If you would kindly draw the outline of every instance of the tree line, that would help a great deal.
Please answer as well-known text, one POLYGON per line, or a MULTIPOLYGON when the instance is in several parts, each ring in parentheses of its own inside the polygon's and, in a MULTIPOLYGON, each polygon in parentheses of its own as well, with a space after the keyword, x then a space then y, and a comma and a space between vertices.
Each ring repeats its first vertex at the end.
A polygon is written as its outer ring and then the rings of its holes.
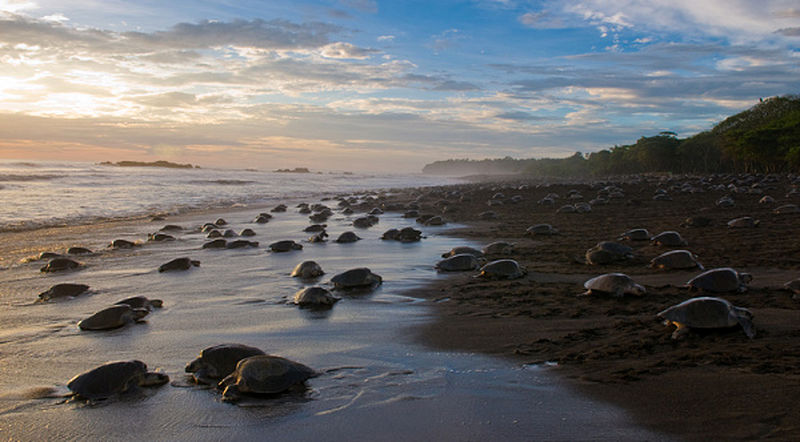
POLYGON ((423 167, 423 173, 455 175, 518 173, 540 176, 598 176, 650 172, 695 173, 731 173, 740 172, 757 173, 791 172, 800 173, 800 95, 787 95, 766 99, 747 110, 727 118, 711 129, 681 140, 673 132, 666 131, 653 136, 639 138, 634 144, 617 146, 586 154, 578 152, 568 158, 516 159, 510 158, 477 160, 455 159, 434 162, 423 167))

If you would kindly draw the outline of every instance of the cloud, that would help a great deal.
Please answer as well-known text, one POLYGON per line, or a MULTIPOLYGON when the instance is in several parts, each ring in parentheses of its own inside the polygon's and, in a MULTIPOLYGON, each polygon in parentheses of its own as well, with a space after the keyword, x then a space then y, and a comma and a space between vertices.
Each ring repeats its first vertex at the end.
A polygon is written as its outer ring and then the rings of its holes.
POLYGON ((785 28, 777 30, 776 32, 785 36, 792 37, 800 37, 800 27, 796 27, 792 28, 785 28))
POLYGON ((340 0, 340 3, 346 6, 350 7, 359 11, 373 14, 378 12, 378 3, 374 0, 340 0))
POLYGON ((547 11, 541 11, 539 12, 528 12, 523 14, 518 17, 518 21, 526 27, 537 29, 556 29, 566 27, 562 19, 553 15, 547 11))
POLYGON ((336 42, 327 45, 321 48, 321 54, 326 57, 330 58, 351 59, 365 59, 379 51, 367 48, 361 48, 348 43, 340 42, 336 42))

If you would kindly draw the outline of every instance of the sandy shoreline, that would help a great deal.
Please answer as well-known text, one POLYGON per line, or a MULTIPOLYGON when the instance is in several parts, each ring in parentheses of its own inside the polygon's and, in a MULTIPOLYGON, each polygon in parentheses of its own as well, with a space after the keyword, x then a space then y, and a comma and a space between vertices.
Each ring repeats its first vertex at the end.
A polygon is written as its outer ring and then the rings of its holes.
POLYGON ((450 233, 485 244, 500 239, 517 244, 511 257, 531 271, 525 278, 508 281, 480 281, 462 273, 435 283, 418 295, 434 301, 438 319, 416 331, 421 341, 437 348, 484 353, 526 363, 558 362, 554 371, 562 375, 580 392, 625 407, 643 424, 658 431, 691 440, 754 439, 796 440, 800 435, 800 412, 792 405, 800 393, 800 342, 800 303, 780 286, 800 275, 800 244, 798 215, 775 215, 771 209, 788 201, 786 180, 763 189, 778 200, 777 204, 759 205, 760 194, 732 194, 737 204, 730 208, 715 207, 715 201, 727 192, 682 193, 671 187, 671 201, 653 201, 653 192, 659 187, 668 189, 675 183, 622 184, 625 198, 597 207, 589 214, 555 213, 569 190, 575 189, 592 199, 597 190, 583 184, 517 189, 509 184, 456 186, 468 197, 445 200, 445 192, 430 194, 421 200, 424 211, 444 212, 446 218, 469 226, 450 233), (671 340, 671 330, 654 317, 658 311, 692 297, 681 285, 700 271, 656 271, 646 266, 650 259, 668 249, 640 242, 629 242, 637 257, 625 263, 595 266, 578 263, 586 250, 601 240, 614 240, 621 232, 642 226, 654 234, 666 230, 678 230, 706 268, 729 266, 755 275, 748 292, 719 295, 737 305, 752 309, 758 336, 750 341, 740 329, 695 333, 680 341, 671 340), (644 298, 576 297, 587 278, 614 271, 627 273, 649 289, 644 298), (561 235, 526 237, 526 227, 548 222, 560 230, 561 235), (727 220, 748 215, 762 220, 758 228, 728 229, 727 220), (523 196, 520 203, 487 207, 487 202, 496 192, 523 196), (699 214, 712 218, 711 226, 700 228, 679 227, 686 217, 699 214), (540 206, 536 202, 551 191, 563 197, 553 208, 540 206), (478 220, 480 212, 496 211, 497 221, 478 220))

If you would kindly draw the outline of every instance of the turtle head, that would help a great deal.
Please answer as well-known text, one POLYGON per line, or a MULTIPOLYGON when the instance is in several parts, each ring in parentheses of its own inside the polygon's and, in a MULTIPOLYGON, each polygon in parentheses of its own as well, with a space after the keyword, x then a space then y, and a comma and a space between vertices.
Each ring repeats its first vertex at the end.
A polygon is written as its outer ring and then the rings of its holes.
POLYGON ((747 273, 739 273, 739 278, 742 283, 746 284, 752 281, 753 278, 751 274, 747 273))
POLYGON ((165 384, 169 382, 169 378, 166 374, 159 372, 147 372, 144 376, 141 382, 140 386, 147 387, 151 387, 160 386, 165 384))
POLYGON ((755 337, 755 328, 752 321, 753 315, 748 309, 737 307, 733 307, 733 311, 735 315, 737 320, 742 327, 746 335, 751 339, 755 337))
POLYGON ((200 357, 196 358, 192 361, 186 364, 185 368, 185 372, 189 373, 193 373, 198 371, 204 368, 204 363, 203 358, 200 357))
POLYGON ((163 301, 159 299, 150 299, 149 302, 150 306, 154 308, 162 308, 163 306, 163 301))
POLYGON ((645 295, 646 291, 645 287, 639 284, 638 284, 633 283, 630 289, 630 293, 634 295, 641 296, 645 295))
POLYGON ((143 308, 135 308, 137 309, 132 309, 131 311, 133 315, 133 319, 138 322, 139 321, 144 320, 142 319, 150 313, 149 309, 143 308))

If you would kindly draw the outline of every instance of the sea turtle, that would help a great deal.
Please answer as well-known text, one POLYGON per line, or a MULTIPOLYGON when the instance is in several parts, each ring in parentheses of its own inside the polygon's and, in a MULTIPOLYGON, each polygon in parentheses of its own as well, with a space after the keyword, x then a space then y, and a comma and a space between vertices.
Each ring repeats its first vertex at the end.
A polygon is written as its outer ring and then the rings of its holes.
POLYGON ((420 241, 422 236, 422 232, 412 227, 407 227, 400 229, 398 234, 395 239, 395 240, 406 243, 409 242, 413 242, 420 241))
POLYGON ((317 243, 326 242, 329 235, 326 231, 320 231, 310 236, 307 240, 308 242, 313 243, 317 243))
POLYGON ((441 226, 446 224, 446 221, 440 216, 434 216, 430 218, 424 223, 424 225, 429 226, 441 226))
POLYGON ((166 225, 159 230, 159 231, 166 232, 179 232, 183 230, 184 229, 180 226, 176 225, 166 225))
POLYGON ((649 266, 655 268, 668 270, 675 269, 685 269, 698 268, 703 271, 704 267, 696 260, 696 255, 686 250, 672 250, 664 253, 656 257, 651 260, 649 266))
POLYGON ((83 247, 80 247, 74 246, 67 249, 66 253, 70 255, 88 255, 93 253, 93 251, 87 248, 83 247))
POLYGON ((566 204, 557 209, 556 213, 575 213, 576 211, 576 207, 570 204, 566 204))
POLYGON ((785 283, 783 287, 787 290, 791 291, 794 295, 793 294, 793 299, 800 299, 800 278, 798 278, 785 283))
POLYGON ((165 385, 170 380, 166 374, 155 372, 148 372, 146 364, 138 360, 110 362, 78 375, 69 380, 67 386, 74 395, 83 399, 94 400, 104 399, 133 390, 139 387, 151 387, 165 385))
POLYGON ((350 231, 346 231, 339 235, 339 236, 335 241, 335 242, 340 243, 349 243, 357 241, 361 239, 361 238, 357 236, 354 232, 350 231))
POLYGON ((467 271, 476 269, 481 265, 477 257, 468 253, 464 253, 451 256, 436 263, 435 267, 439 272, 460 271, 467 271))
POLYGON ((283 240, 272 243, 268 246, 271 251, 276 253, 281 252, 286 252, 294 250, 300 250, 304 247, 300 244, 296 243, 292 240, 283 240))
POLYGON ((190 362, 185 367, 185 372, 192 373, 192 377, 195 382, 199 384, 216 385, 219 381, 227 376, 234 371, 238 362, 243 359, 252 356, 265 354, 258 348, 236 343, 226 343, 217 345, 203 349, 197 358, 190 362))
POLYGON ((55 258, 49 261, 47 265, 43 266, 40 270, 41 272, 48 273, 77 269, 82 267, 83 265, 80 263, 71 259, 62 257, 60 258, 55 258))
POLYGON ((49 260, 57 258, 63 258, 64 256, 63 254, 52 252, 44 251, 46 252, 41 252, 36 258, 28 259, 31 260, 49 260))
POLYGON ((244 228, 239 234, 240 236, 245 237, 249 237, 256 236, 256 232, 249 228, 244 228))
MULTIPOLYGON (((174 236, 162 233, 154 233, 148 235, 148 241, 159 242, 169 241, 173 241, 177 239, 174 236)), ((215 232, 217 231, 212 231, 215 232)))
POLYGON ((686 219, 681 225, 681 227, 705 227, 711 224, 712 220, 710 218, 702 216, 691 216, 686 219))
POLYGON ((222 218, 219 218, 213 223, 218 226, 223 226, 227 225, 227 221, 226 220, 222 218))
POLYGON ((755 328, 752 322, 753 316, 749 310, 734 306, 725 299, 714 297, 696 297, 670 307, 658 313, 657 317, 665 320, 665 325, 674 324, 677 328, 672 334, 672 339, 678 339, 687 333, 691 328, 704 329, 729 328, 740 325, 749 338, 753 338, 755 334, 755 328))
POLYGON ((759 220, 755 220, 749 216, 742 217, 736 218, 727 222, 728 228, 748 228, 757 227, 759 224, 759 220))
POLYGON ((466 246, 459 246, 453 248, 449 251, 442 254, 442 258, 447 258, 455 255, 462 254, 466 253, 471 254, 478 258, 482 258, 485 254, 483 252, 474 248, 466 246))
POLYGON ((793 204, 786 204, 778 207, 773 210, 773 213, 778 214, 795 214, 800 213, 800 206, 793 204))
POLYGON ((585 255, 585 259, 588 264, 595 265, 602 265, 629 259, 633 257, 632 248, 628 246, 614 242, 608 241, 602 241, 586 251, 585 255))
POLYGON ((56 284, 46 291, 43 292, 38 295, 40 301, 46 301, 59 298, 72 298, 82 294, 89 290, 89 286, 84 284, 66 283, 56 284))
POLYGON ((270 211, 276 213, 281 212, 286 212, 288 207, 284 204, 279 204, 271 209, 270 211))
POLYGON ((188 257, 180 257, 172 260, 166 263, 161 265, 158 270, 161 273, 169 271, 181 271, 190 269, 194 266, 199 266, 201 261, 192 260, 188 257))
POLYGON ((475 276, 488 279, 514 279, 523 277, 528 272, 523 268, 513 259, 500 259, 488 263, 480 268, 480 273, 475 276))
POLYGON ((227 238, 233 238, 238 236, 238 234, 232 229, 227 229, 222 233, 222 237, 227 238))
POLYGON ((652 236, 648 230, 644 228, 636 228, 627 231, 621 234, 617 238, 617 240, 644 241, 649 240, 652 236))
POLYGON ((381 237, 382 240, 396 240, 400 233, 399 229, 393 228, 392 228, 383 233, 381 237))
POLYGON ((774 204, 775 203, 775 199, 772 197, 768 195, 765 195, 759 200, 759 204, 764 205, 770 204, 774 204))
POLYGON ((304 232, 311 233, 319 232, 323 231, 327 228, 327 224, 313 224, 303 229, 304 232))
POLYGON ((109 246, 110 248, 119 249, 129 249, 139 245, 135 243, 124 239, 117 239, 113 241, 112 241, 109 246))
POLYGON ((267 214, 261 214, 255 218, 253 222, 255 223, 262 224, 268 223, 271 218, 271 216, 267 216, 267 214))
POLYGON ((375 222, 373 222, 372 218, 368 217, 361 217, 354 220, 353 219, 352 225, 357 228, 368 228, 375 224, 375 222))
POLYGON ((687 242, 683 239, 679 233, 675 231, 664 231, 650 238, 650 241, 655 244, 661 246, 671 247, 686 246, 687 242))
POLYGON ((307 287, 295 292, 293 302, 301 307, 305 307, 328 308, 341 299, 332 295, 329 291, 321 287, 315 287, 307 287))
POLYGON ((289 276, 305 279, 315 278, 324 274, 324 272, 319 264, 314 261, 308 260, 310 261, 304 261, 298 264, 293 270, 289 276))
POLYGON ((498 217, 497 213, 493 211, 483 211, 485 212, 480 212, 478 215, 478 219, 483 220, 496 220, 498 217))
POLYGON ((361 267, 348 270, 333 277, 331 281, 335 289, 344 289, 368 287, 373 287, 382 284, 382 277, 376 274, 372 273, 370 269, 365 267, 361 267))
POLYGON ((115 305, 122 305, 124 304, 129 306, 133 309, 146 309, 151 312, 155 308, 163 308, 163 301, 159 299, 149 299, 144 296, 135 296, 128 298, 124 299, 115 303, 115 305))
POLYGON ((731 268, 726 267, 724 268, 717 268, 708 270, 691 279, 686 285, 691 290, 700 290, 710 292, 744 292, 747 288, 745 284, 752 280, 752 275, 745 273, 740 273, 731 268))
POLYGON ((302 384, 308 379, 314 376, 315 372, 310 368, 304 365, 281 357, 269 355, 257 355, 245 358, 239 361, 234 371, 220 382, 218 386, 223 389, 222 400, 228 402, 233 402, 239 400, 241 394, 249 394, 263 395, 282 393, 296 385, 302 384))
POLYGON ((576 213, 588 213, 592 211, 592 208, 590 204, 586 202, 577 202, 579 203, 575 203, 574 207, 576 213))
POLYGON ((215 239, 209 242, 204 243, 202 246, 203 249, 220 248, 226 248, 228 242, 224 239, 220 238, 221 239, 215 239))
POLYGON ((221 232, 218 230, 210 230, 206 236, 207 239, 211 239, 222 238, 223 236, 222 232, 221 232))
POLYGON ((551 225, 546 223, 538 224, 529 227, 526 231, 526 235, 534 236, 537 235, 555 235, 559 234, 559 231, 551 225))
POLYGON ((246 248, 250 247, 255 248, 259 246, 259 241, 252 241, 240 239, 236 240, 230 242, 225 245, 225 248, 229 249, 246 248))
POLYGON ((483 247, 482 250, 483 254, 488 255, 507 255, 513 252, 514 245, 510 243, 503 241, 497 241, 489 244, 483 247))
POLYGON ((139 322, 149 313, 149 309, 135 309, 126 304, 112 306, 99 311, 89 317, 78 322, 77 326, 83 330, 107 330, 121 327, 132 322, 139 322))
POLYGON ((585 282, 584 287, 588 290, 582 295, 593 295, 599 293, 612 294, 618 297, 628 294, 640 296, 646 294, 646 289, 642 286, 634 282, 629 276, 622 273, 608 273, 590 279, 585 282))

